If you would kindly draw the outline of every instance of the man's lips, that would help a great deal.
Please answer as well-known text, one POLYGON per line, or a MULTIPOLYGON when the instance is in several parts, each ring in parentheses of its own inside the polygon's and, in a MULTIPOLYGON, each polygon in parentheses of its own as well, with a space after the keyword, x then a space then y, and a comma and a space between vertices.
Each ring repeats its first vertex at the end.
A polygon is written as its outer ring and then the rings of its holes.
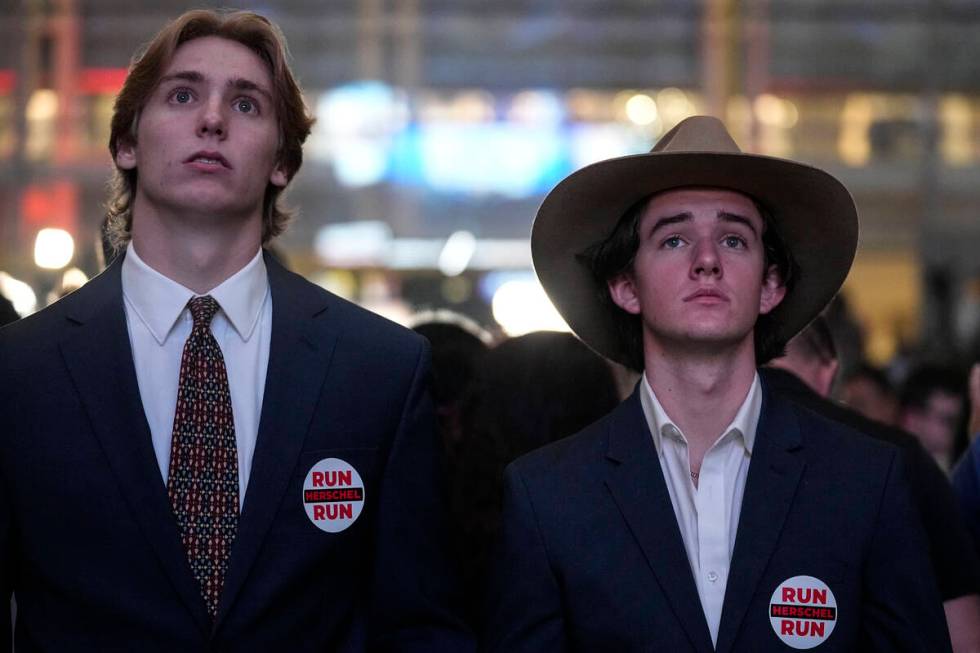
POLYGON ((233 168, 230 164, 220 153, 211 151, 201 151, 192 155, 185 160, 185 163, 191 164, 195 164, 206 167, 211 166, 220 166, 227 169, 233 168))
POLYGON ((713 289, 700 289, 683 298, 683 301, 688 302, 696 301, 715 302, 727 301, 727 297, 722 293, 713 289))

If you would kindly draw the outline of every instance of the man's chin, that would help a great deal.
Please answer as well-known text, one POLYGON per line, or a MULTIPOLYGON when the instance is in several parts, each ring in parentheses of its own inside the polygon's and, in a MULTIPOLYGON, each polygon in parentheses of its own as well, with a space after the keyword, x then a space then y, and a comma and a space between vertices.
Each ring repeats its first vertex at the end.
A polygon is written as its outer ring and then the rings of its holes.
POLYGON ((257 214, 261 215, 261 203, 242 202, 242 198, 223 193, 219 194, 195 193, 190 192, 171 205, 175 211, 181 213, 190 219, 196 217, 210 221, 245 221, 250 216, 257 214))
POLYGON ((703 325, 698 328, 681 330, 674 333, 663 333, 656 338, 675 351, 704 355, 723 355, 739 348, 752 341, 752 331, 733 330, 730 324, 714 328, 710 328, 703 325))

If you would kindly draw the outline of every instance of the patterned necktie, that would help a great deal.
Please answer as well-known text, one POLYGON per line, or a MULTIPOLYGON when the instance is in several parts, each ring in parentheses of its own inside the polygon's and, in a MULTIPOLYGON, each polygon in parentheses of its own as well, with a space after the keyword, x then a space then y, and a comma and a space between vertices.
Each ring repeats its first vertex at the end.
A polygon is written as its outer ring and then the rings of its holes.
POLYGON ((193 326, 183 350, 171 447, 168 483, 168 492, 191 569, 200 586, 209 613, 214 619, 228 564, 229 554, 237 532, 239 509, 239 484, 237 452, 232 409, 226 370, 221 350, 210 329, 210 324, 219 307, 211 295, 191 299, 188 305, 193 318, 193 326))

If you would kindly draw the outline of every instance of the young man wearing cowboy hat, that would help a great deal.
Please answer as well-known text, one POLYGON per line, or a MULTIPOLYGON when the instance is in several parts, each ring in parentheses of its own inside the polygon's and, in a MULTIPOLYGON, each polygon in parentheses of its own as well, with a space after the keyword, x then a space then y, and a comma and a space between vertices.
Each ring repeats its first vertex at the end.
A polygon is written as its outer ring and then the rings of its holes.
POLYGON ((741 651, 749 652, 817 648, 823 651, 949 651, 949 641, 920 526, 909 499, 899 452, 771 394, 755 372, 820 311, 843 283, 858 242, 856 209, 845 187, 825 172, 786 160, 742 154, 719 120, 694 116, 670 131, 649 154, 603 161, 572 174, 549 195, 539 211, 531 237, 535 268, 553 302, 576 333, 599 353, 644 373, 635 393, 615 411, 577 435, 519 459, 506 471, 501 543, 491 584, 484 648, 489 651, 741 651))

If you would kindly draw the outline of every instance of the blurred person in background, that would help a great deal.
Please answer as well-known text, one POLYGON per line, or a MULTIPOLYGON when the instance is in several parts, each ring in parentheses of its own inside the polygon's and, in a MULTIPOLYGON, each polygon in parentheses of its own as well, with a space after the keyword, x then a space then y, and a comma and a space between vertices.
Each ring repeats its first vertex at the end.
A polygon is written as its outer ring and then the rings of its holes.
POLYGON ((593 349, 644 374, 633 395, 611 413, 575 435, 521 457, 505 470, 500 543, 491 572, 484 649, 504 653, 582 651, 756 652, 819 646, 822 651, 950 651, 949 636, 920 524, 910 497, 899 451, 800 407, 770 390, 756 372, 825 307, 846 278, 857 244, 857 210, 845 187, 827 173, 796 162, 742 153, 720 120, 697 115, 679 122, 649 153, 600 161, 570 175, 547 196, 535 219, 531 241, 536 273, 553 303, 576 334, 593 349))
MULTIPOLYGON (((291 215, 278 198, 302 163, 302 145, 313 123, 287 62, 282 32, 265 18, 248 11, 189 11, 164 27, 134 60, 114 107, 109 147, 116 166, 107 225, 119 252, 103 273, 66 298, 0 332, 0 410, 6 419, 0 447, 0 589, 17 600, 15 643, 17 652, 92 651, 470 651, 473 639, 459 617, 450 565, 445 492, 437 474, 439 449, 428 391, 429 349, 423 338, 330 294, 285 269, 262 248, 282 231, 291 215)), ((11 641, 11 622, 0 620, 0 641, 11 641)))
POLYGON ((892 385, 883 371, 867 362, 861 362, 844 379, 841 385, 840 399, 853 410, 876 422, 892 425, 898 425, 898 398, 892 385))
POLYGON ((948 471, 966 447, 966 434, 960 433, 967 406, 963 375, 951 367, 927 364, 913 369, 902 386, 899 398, 899 425, 917 437, 925 448, 943 469, 948 471))
POLYGON ((763 379, 777 392, 807 408, 849 426, 863 433, 900 447, 904 453, 911 491, 929 542, 929 555, 940 592, 955 653, 980 653, 980 560, 966 523, 957 507, 956 500, 945 474, 914 436, 896 427, 869 419, 857 412, 828 399, 839 364, 835 344, 825 318, 821 315, 787 344, 785 356, 774 359, 762 373, 763 379))
POLYGON ((834 297, 822 313, 826 318, 836 346, 840 370, 839 377, 846 380, 851 375, 855 368, 861 365, 864 357, 864 349, 865 333, 860 321, 854 314, 845 293, 841 292, 834 297))
POLYGON ((789 379, 785 374, 770 372, 771 369, 783 370, 802 383, 818 396, 827 398, 831 393, 839 367, 839 362, 832 334, 825 318, 820 314, 807 327, 788 342, 783 355, 775 358, 768 365, 765 379, 789 379))
POLYGON ((525 453, 573 434, 606 414, 619 403, 615 380, 608 363, 569 333, 535 332, 502 341, 482 358, 464 404, 462 441, 455 467, 451 469, 452 511, 457 530, 459 556, 463 563, 464 584, 467 589, 467 607, 472 624, 479 626, 489 555, 499 530, 502 477, 505 466, 525 453))
POLYGON ((411 325, 412 330, 426 338, 432 347, 432 364, 433 368, 432 395, 437 415, 448 468, 454 468, 462 437, 461 414, 463 401, 489 347, 492 343, 492 336, 472 320, 450 311, 442 310, 425 312, 416 315, 411 325))

